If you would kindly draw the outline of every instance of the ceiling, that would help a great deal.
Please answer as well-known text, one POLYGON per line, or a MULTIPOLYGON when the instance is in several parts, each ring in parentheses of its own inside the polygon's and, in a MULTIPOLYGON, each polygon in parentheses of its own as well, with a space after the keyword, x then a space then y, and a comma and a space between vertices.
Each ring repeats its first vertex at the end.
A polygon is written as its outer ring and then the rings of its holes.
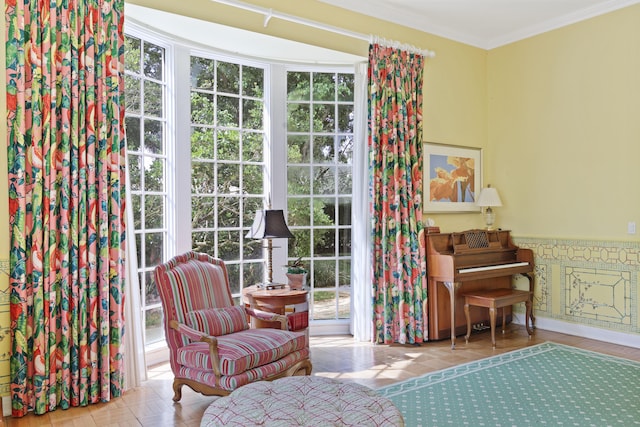
POLYGON ((319 0, 322 2, 396 23, 484 49, 490 49, 631 5, 640 2, 640 0, 319 0))

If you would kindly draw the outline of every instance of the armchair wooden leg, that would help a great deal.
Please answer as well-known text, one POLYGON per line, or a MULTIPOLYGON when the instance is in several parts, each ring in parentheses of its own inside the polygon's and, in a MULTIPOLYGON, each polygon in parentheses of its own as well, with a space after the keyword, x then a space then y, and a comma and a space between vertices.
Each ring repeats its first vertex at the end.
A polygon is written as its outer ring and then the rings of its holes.
POLYGON ((182 390, 183 383, 179 381, 176 379, 174 379, 173 386, 174 393, 173 402, 177 402, 181 400, 182 394, 181 390, 182 390))

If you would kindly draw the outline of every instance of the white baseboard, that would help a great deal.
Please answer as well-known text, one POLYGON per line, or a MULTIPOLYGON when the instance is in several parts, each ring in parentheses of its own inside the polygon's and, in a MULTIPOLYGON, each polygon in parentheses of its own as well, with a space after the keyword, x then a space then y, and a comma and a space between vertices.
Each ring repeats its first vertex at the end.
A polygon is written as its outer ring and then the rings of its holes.
POLYGON ((336 321, 332 322, 321 322, 311 323, 309 327, 309 335, 312 336, 341 335, 347 335, 351 334, 350 329, 350 325, 348 321, 336 321))
MULTIPOLYGON (((572 335, 635 348, 640 348, 640 335, 636 334, 619 332, 595 327, 536 316, 536 329, 540 329, 572 335)), ((513 320, 514 323, 524 325, 523 313, 516 313, 513 320)))

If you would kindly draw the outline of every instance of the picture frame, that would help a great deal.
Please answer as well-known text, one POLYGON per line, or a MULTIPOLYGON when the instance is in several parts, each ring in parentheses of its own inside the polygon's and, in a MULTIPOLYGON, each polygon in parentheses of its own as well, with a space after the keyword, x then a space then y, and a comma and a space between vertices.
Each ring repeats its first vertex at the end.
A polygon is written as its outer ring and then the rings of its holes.
POLYGON ((423 201, 423 212, 480 212, 481 208, 475 204, 482 187, 482 148, 455 146, 428 142, 423 144, 423 201))

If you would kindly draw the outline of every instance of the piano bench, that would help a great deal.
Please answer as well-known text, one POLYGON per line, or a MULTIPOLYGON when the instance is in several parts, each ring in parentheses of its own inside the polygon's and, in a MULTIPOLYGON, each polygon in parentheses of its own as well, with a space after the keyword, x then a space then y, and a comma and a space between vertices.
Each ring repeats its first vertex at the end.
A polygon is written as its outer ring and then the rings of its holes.
POLYGON ((505 333, 505 327, 506 319, 504 307, 510 306, 514 304, 524 302, 526 307, 526 315, 525 326, 530 338, 533 332, 529 319, 533 320, 532 309, 532 292, 528 291, 505 288, 501 289, 480 290, 468 293, 463 295, 465 300, 464 310, 467 322, 467 333, 465 337, 467 343, 471 333, 471 320, 469 310, 470 305, 489 308, 490 313, 491 339, 494 350, 496 346, 495 336, 496 318, 496 310, 502 307, 502 332, 505 333))

